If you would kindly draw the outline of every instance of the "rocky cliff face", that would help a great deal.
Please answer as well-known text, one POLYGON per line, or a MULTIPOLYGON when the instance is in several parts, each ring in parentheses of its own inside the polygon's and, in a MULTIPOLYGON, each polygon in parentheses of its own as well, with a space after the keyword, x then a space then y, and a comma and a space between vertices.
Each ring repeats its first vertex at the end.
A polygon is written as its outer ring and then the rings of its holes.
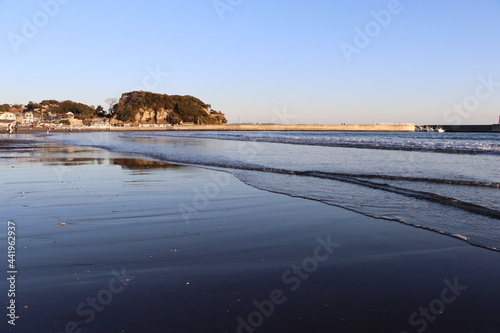
POLYGON ((135 123, 149 123, 153 122, 156 123, 160 123, 168 120, 169 115, 173 116, 173 110, 166 110, 162 108, 156 110, 151 108, 141 108, 135 113, 133 121, 135 123))
POLYGON ((137 91, 123 94, 118 104, 115 105, 113 118, 111 124, 129 123, 140 124, 140 123, 175 124, 182 122, 190 122, 206 124, 224 124, 228 122, 222 113, 211 109, 211 106, 192 96, 166 95, 140 91, 137 91))

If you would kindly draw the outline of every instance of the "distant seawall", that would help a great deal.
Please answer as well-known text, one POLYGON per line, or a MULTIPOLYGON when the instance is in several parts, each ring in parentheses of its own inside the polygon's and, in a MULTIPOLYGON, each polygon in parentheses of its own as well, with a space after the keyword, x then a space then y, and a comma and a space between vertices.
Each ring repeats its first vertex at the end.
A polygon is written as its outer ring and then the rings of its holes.
POLYGON ((443 125, 439 126, 441 127, 447 132, 472 132, 485 133, 489 133, 493 132, 500 133, 500 124, 494 124, 492 125, 443 125))
POLYGON ((263 125, 254 125, 252 124, 248 125, 178 125, 165 129, 171 131, 337 131, 360 132, 415 132, 415 124, 383 124, 361 125, 353 125, 349 124, 345 125, 263 125))

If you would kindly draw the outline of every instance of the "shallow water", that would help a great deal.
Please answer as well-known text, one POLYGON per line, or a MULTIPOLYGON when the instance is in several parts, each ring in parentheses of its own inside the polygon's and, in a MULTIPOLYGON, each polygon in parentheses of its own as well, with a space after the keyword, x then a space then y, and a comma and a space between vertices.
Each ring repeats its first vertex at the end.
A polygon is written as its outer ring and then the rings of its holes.
POLYGON ((261 189, 314 200, 348 209, 369 216, 402 222, 466 240, 472 244, 492 249, 500 249, 500 156, 500 143, 498 134, 457 133, 311 133, 289 132, 146 132, 126 133, 93 133, 53 136, 57 139, 72 144, 101 147, 114 151, 130 153, 151 157, 164 161, 222 169, 231 172, 246 183, 261 189))

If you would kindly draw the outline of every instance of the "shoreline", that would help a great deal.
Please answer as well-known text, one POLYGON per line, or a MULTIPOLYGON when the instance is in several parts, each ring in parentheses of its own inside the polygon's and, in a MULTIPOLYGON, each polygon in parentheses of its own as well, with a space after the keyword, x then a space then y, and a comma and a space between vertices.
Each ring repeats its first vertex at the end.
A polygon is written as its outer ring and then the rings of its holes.
POLYGON ((498 279, 500 272, 498 253, 473 246, 462 241, 397 223, 373 219, 339 208, 308 200, 262 191, 243 183, 231 175, 199 168, 165 163, 141 157, 114 153, 98 149, 63 145, 51 140, 45 149, 42 144, 17 146, 13 152, 3 149, 0 169, 10 174, 2 193, 2 215, 17 223, 19 241, 18 326, 9 332, 35 331, 62 332, 67 323, 75 322, 85 332, 202 332, 247 332, 253 317, 262 319, 255 332, 414 332, 425 327, 426 332, 443 332, 500 331, 500 320, 493 310, 500 306, 498 279), (112 294, 112 300, 87 323, 92 308, 85 303, 86 298, 106 294, 108 284, 123 267, 129 279, 120 292, 112 294), (315 255, 318 245, 332 242, 340 246, 324 249, 315 255), (268 317, 261 313, 262 306, 269 308, 272 299, 273 313, 268 317), (419 308, 429 308, 432 321, 419 314, 419 308), (75 310, 82 302, 87 315, 78 315, 75 310), (440 314, 435 313, 436 304, 444 306, 440 314), (443 294, 454 301, 446 302, 439 300, 443 294), (408 320, 415 312, 414 322, 408 320), (292 268, 303 267, 296 273, 292 268))
MULTIPOLYGON (((314 131, 327 132, 415 132, 415 124, 377 124, 357 125, 353 124, 341 125, 262 125, 256 124, 254 125, 177 125, 169 127, 156 125, 130 126, 120 127, 122 126, 113 126, 101 128, 72 128, 72 132, 105 131, 297 131, 310 132, 314 131)), ((19 134, 46 132, 44 128, 36 128, 30 129, 26 127, 21 127, 18 132, 19 134)), ((51 132, 67 132, 70 130, 67 128, 59 128, 51 129, 51 132)))
MULTIPOLYGON (((127 127, 115 126, 100 128, 96 127, 92 128, 72 128, 71 132, 75 133, 84 132, 108 132, 155 131, 226 131, 230 132, 235 131, 250 132, 265 131, 285 132, 289 131, 294 132, 376 132, 380 133, 389 132, 413 132, 418 133, 414 124, 385 124, 359 125, 349 124, 347 125, 176 125, 171 127, 157 126, 151 127, 147 125, 141 126, 125 126, 127 127)), ((500 133, 500 124, 494 125, 437 125, 449 133, 500 133)), ((45 128, 31 128, 23 126, 19 128, 18 132, 11 135, 20 134, 45 133, 45 128)), ((53 128, 50 133, 65 133, 69 132, 69 128, 53 128)))

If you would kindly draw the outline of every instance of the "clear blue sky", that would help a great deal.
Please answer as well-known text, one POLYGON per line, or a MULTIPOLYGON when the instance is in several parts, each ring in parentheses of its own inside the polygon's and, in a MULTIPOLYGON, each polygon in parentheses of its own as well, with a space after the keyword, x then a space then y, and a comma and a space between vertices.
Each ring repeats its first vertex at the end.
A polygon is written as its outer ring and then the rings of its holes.
POLYGON ((392 1, 320 0, 305 1, 289 0, 219 0, 233 9, 222 12, 215 9, 213 0, 130 1, 60 0, 59 9, 52 5, 58 0, 0 0, 0 46, 2 50, 0 103, 26 103, 31 100, 38 102, 44 99, 73 100, 92 105, 106 105, 104 99, 143 87, 155 92, 196 96, 226 114, 230 122, 269 122, 276 119, 273 109, 290 114, 289 123, 342 123, 405 122, 428 123, 497 123, 500 112, 500 0, 402 0, 383 26, 375 21, 371 11, 387 10, 392 1), (348 44, 355 47, 356 26, 364 31, 367 26, 372 29, 369 45, 357 44, 357 53, 353 53, 348 63, 341 47, 348 44), (148 68, 170 73, 160 75, 158 80, 148 79, 148 68), (488 87, 481 83, 479 76, 499 83, 488 87), (468 109, 457 111, 450 108, 469 102, 468 109), (40 25, 36 33, 26 28, 27 23, 40 25), (41 3, 53 4, 45 10, 41 3))

